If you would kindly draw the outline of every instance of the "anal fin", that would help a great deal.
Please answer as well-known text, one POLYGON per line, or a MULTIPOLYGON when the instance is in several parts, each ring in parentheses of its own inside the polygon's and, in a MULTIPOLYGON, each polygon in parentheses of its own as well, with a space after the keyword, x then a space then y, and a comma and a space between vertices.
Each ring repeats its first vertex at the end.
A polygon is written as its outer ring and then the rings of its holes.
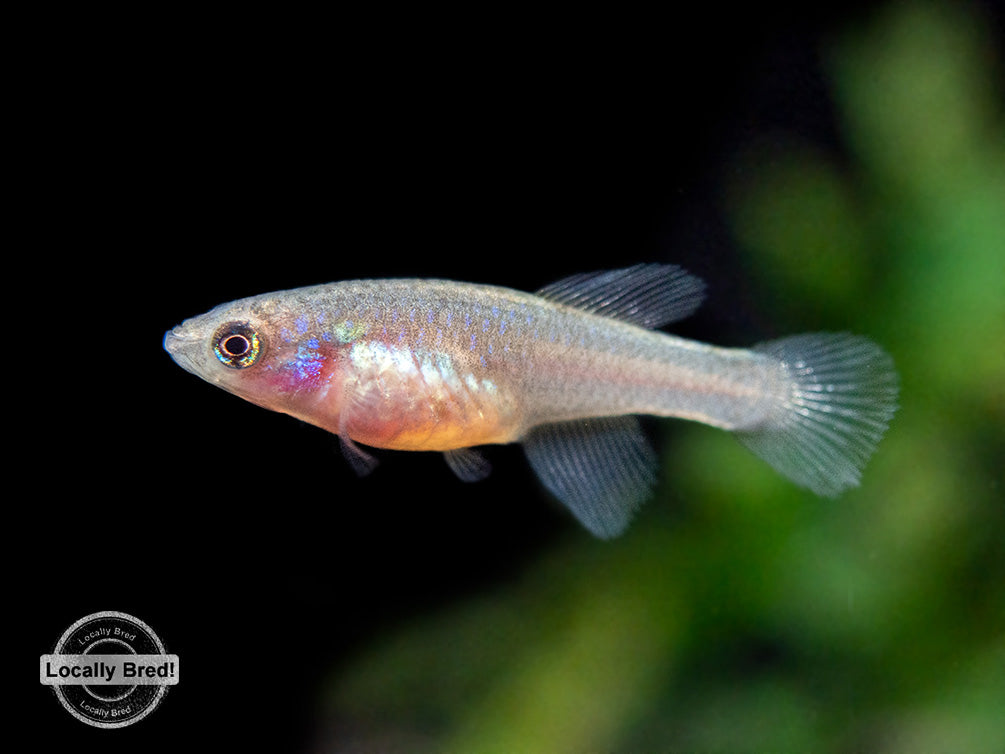
POLYGON ((523 442, 528 460, 546 488, 570 509, 585 527, 598 537, 608 539, 622 533, 641 504, 649 497, 656 480, 656 456, 643 434, 637 418, 633 416, 622 416, 543 425, 532 430, 523 442))

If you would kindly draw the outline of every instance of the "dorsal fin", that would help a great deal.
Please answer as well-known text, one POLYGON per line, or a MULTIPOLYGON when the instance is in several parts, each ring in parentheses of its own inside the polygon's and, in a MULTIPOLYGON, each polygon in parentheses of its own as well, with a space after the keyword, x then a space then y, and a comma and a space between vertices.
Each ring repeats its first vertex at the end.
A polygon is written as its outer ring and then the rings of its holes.
POLYGON ((555 282, 537 291, 537 295, 546 299, 649 328, 654 328, 689 317, 700 305, 704 298, 705 285, 701 279, 674 265, 642 264, 627 268, 574 275, 555 282))

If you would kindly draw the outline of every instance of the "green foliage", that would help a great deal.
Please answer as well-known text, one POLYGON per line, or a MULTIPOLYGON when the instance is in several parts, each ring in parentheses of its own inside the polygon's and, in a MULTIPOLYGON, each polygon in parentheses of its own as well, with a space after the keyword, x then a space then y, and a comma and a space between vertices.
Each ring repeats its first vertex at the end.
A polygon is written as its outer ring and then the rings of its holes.
POLYGON ((366 743, 440 752, 747 751, 1005 752, 1005 496, 1002 485, 1005 407, 1005 133, 993 83, 1003 75, 977 18, 954 6, 895 4, 835 41, 825 52, 843 137, 852 157, 845 162, 785 133, 738 156, 735 182, 724 190, 737 241, 779 301, 779 320, 795 323, 810 309, 820 326, 865 332, 891 350, 902 376, 902 407, 858 489, 835 502, 817 500, 790 485, 714 429, 677 426, 662 495, 675 501, 649 505, 627 536, 609 544, 578 536, 542 562, 531 564, 519 583, 431 617, 381 640, 333 680, 325 714, 346 722, 366 743))

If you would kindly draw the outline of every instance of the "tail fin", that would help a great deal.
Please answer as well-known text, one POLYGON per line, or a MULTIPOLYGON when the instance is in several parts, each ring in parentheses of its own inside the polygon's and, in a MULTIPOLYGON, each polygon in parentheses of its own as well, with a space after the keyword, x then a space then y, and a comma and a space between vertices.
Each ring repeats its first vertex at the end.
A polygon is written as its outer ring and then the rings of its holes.
POLYGON ((898 379, 892 360, 881 348, 867 339, 852 334, 802 334, 760 344, 754 350, 780 360, 791 380, 788 390, 780 396, 770 419, 763 427, 736 434, 748 448, 794 482, 824 496, 835 496, 847 488, 858 485, 862 469, 874 451, 897 407, 898 379))

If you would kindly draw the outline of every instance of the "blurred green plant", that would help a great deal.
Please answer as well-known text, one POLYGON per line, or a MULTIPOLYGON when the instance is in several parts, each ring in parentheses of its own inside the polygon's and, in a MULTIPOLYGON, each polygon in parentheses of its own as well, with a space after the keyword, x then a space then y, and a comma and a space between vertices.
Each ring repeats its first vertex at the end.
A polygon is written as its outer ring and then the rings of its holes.
POLYGON ((849 158, 842 161, 786 133, 754 145, 737 157, 736 180, 724 190, 736 238, 778 303, 778 320, 805 326, 808 311, 821 328, 839 326, 869 334, 891 351, 902 374, 902 407, 859 489, 836 503, 813 501, 713 429, 677 425, 663 493, 677 498, 672 505, 649 505, 626 537, 608 544, 577 533, 508 588, 453 607, 381 639, 333 680, 322 712, 340 736, 372 748, 463 752, 716 751, 1005 751, 1005 507, 1002 483, 1005 405, 1005 135, 994 83, 1003 75, 979 17, 959 5, 895 4, 836 41, 824 52, 849 158))

